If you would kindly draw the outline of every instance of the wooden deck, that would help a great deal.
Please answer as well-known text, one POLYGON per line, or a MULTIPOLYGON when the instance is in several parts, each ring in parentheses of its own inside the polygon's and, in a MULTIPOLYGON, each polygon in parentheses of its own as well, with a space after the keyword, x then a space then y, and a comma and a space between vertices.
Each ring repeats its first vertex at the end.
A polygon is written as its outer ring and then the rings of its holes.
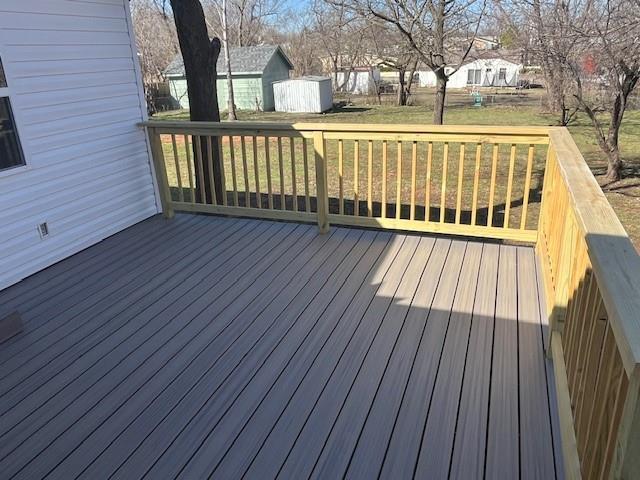
POLYGON ((427 236, 338 228, 319 236, 316 226, 178 214, 174 219, 151 218, 0 293, 0 315, 18 309, 25 324, 24 332, 0 345, 0 470, 3 478, 242 478, 462 478, 551 478, 563 476, 551 368, 542 351, 545 316, 534 249, 427 236))

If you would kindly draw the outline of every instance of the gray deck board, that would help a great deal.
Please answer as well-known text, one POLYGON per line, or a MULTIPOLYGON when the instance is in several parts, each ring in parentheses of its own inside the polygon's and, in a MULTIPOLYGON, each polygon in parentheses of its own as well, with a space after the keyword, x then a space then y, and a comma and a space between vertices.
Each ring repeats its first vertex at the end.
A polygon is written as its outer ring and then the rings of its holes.
POLYGON ((492 361, 490 403, 485 474, 489 478, 518 478, 520 474, 519 426, 518 343, 518 327, 517 316, 518 312, 517 289, 517 258, 516 249, 501 247, 498 280, 494 332, 494 344, 492 361))
POLYGON ((0 346, 0 470, 3 478, 277 478, 469 478, 562 477, 552 373, 542 351, 547 329, 533 249, 425 236, 336 228, 322 236, 310 225, 178 214, 171 222, 155 216, 0 292, 0 309, 18 309, 25 319, 25 331, 0 346))

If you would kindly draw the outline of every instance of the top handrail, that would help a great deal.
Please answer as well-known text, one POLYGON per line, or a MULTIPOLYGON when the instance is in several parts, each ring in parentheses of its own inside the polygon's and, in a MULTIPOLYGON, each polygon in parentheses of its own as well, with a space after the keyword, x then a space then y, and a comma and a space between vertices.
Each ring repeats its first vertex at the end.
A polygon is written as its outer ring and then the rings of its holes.
POLYGON ((187 130, 192 129, 233 130, 261 130, 311 132, 315 131, 330 132, 360 132, 405 133, 466 134, 508 136, 548 137, 550 127, 536 126, 531 127, 525 126, 491 126, 445 125, 393 124, 351 123, 302 122, 285 123, 281 122, 207 122, 150 120, 139 124, 142 126, 154 128, 187 130))

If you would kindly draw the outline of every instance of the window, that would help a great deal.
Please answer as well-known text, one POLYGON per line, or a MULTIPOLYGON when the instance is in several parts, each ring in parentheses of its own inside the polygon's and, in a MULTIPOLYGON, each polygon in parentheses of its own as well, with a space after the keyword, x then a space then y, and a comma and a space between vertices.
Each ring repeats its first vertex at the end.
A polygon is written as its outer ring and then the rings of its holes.
POLYGON ((8 86, 5 73, 0 58, 0 171, 20 166, 25 165, 24 155, 21 148, 15 121, 11 106, 8 86))
POLYGON ((499 78, 498 76, 499 81, 506 81, 506 68, 500 68, 499 71, 499 78))
POLYGON ((467 83, 469 85, 479 85, 481 82, 481 70, 479 69, 470 69, 466 72, 468 72, 467 83))

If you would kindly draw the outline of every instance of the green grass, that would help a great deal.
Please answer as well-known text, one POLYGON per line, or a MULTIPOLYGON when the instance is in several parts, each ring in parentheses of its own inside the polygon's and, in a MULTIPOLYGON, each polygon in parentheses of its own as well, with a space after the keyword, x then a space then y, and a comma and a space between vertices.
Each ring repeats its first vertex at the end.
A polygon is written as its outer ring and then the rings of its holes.
MULTIPOLYGON (((588 118, 579 118, 569 128, 584 157, 604 189, 607 197, 635 244, 640 250, 640 224, 637 220, 640 201, 640 111, 629 111, 625 117, 620 140, 623 158, 626 164, 625 179, 612 185, 604 185, 602 177, 606 168, 606 161, 596 142, 588 118)), ((432 111, 426 106, 353 105, 324 114, 287 114, 271 112, 239 112, 240 121, 303 122, 393 123, 431 124, 432 111)), ((447 124, 506 125, 554 125, 555 117, 541 113, 538 106, 487 106, 479 108, 472 107, 468 106, 449 106, 444 117, 447 124)), ((452 145, 449 154, 446 197, 447 219, 452 215, 451 207, 455 207, 455 191, 458 174, 458 145, 452 145)), ((441 179, 441 146, 435 145, 431 197, 431 219, 439 215, 441 179)), ((536 199, 544 163, 544 154, 541 149, 536 149, 530 212, 526 226, 534 228, 538 205, 536 199)), ((490 169, 490 153, 484 151, 478 197, 479 221, 486 215, 490 169)), ((353 143, 344 141, 344 174, 343 178, 345 198, 353 200, 353 143)), ((366 214, 367 175, 367 143, 360 143, 359 187, 362 212, 366 214)), ((337 143, 328 145, 330 195, 338 197, 337 162, 337 143)), ((392 202, 396 196, 395 169, 397 154, 394 145, 389 145, 387 199, 392 202)), ((497 213, 494 222, 502 222, 501 205, 505 199, 507 173, 505 168, 498 168, 496 198, 497 213)), ((514 181, 513 204, 509 221, 511 226, 518 226, 523 195, 522 182, 514 181)), ((300 140, 295 142, 294 149, 297 175, 296 188, 298 195, 304 195, 302 147, 300 140)), ((283 143, 284 173, 284 191, 289 196, 292 192, 289 143, 286 139, 283 143)), ((279 192, 280 184, 276 141, 270 145, 271 173, 274 191, 279 192)), ((263 143, 258 143, 258 169, 262 193, 266 191, 266 166, 263 143)), ((247 139, 247 172, 250 191, 255 191, 255 187, 251 141, 247 139)), ((240 148, 236 137, 235 154, 239 190, 245 190, 240 148)), ((523 179, 526 163, 526 147, 517 151, 516 178, 523 179)), ((381 172, 381 143, 373 142, 373 172, 381 172)), ((179 120, 188 119, 188 112, 180 111, 157 115, 156 119, 179 120)), ((401 186, 401 197, 404 203, 409 204, 411 187, 404 174, 401 186)), ((411 144, 403 147, 403 170, 407 172, 411 164, 411 144)), ((418 184, 416 190, 417 204, 424 204, 425 185, 418 184)), ((231 169, 229 145, 226 141, 223 150, 227 173, 231 169)), ((464 189, 463 208, 469 210, 471 199, 471 187, 464 189)), ((466 168, 466 162, 463 177, 464 185, 472 185, 472 167, 466 168)), ((313 157, 309 151, 308 155, 312 196, 314 191, 313 157)), ((381 184, 374 182, 372 193, 374 202, 381 199, 381 184)), ((508 146, 501 150, 501 167, 508 164, 508 146)), ((418 161, 417 178, 425 178, 424 162, 418 161)), ((171 145, 165 137, 165 155, 173 155, 171 145)), ((474 153, 468 147, 466 159, 472 165, 474 153)), ((177 186, 175 168, 169 174, 173 184, 177 186)), ((418 144, 418 155, 424 156, 424 147, 418 144)), ((347 212, 354 207, 352 203, 346 203, 347 212)), ((231 179, 227 177, 228 189, 232 188, 231 179)), ((374 204, 374 215, 381 206, 374 204)), ((185 186, 188 180, 183 171, 185 186)), ((415 215, 424 218, 424 212, 415 215)), ((300 209, 306 207, 301 200, 300 209)), ((334 201, 332 209, 338 208, 334 201)))

